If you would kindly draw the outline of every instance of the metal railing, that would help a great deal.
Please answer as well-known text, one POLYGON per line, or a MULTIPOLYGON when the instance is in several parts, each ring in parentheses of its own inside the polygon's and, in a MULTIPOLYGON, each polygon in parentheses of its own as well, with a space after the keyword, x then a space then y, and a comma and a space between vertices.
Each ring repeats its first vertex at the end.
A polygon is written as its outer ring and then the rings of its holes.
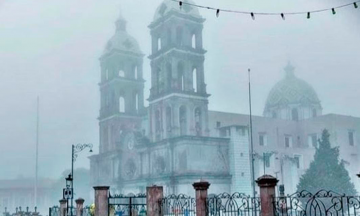
POLYGON ((353 216, 360 215, 360 196, 348 196, 331 191, 323 190, 314 193, 304 190, 290 195, 279 197, 275 197, 273 202, 274 206, 274 215, 281 216, 353 216))
POLYGON ((256 216, 260 215, 260 198, 256 197, 251 197, 246 195, 242 193, 235 193, 231 194, 225 193, 217 195, 208 197, 206 202, 207 206, 206 211, 207 209, 207 215, 212 216, 256 216))
POLYGON ((196 205, 195 198, 193 198, 183 194, 178 194, 180 195, 170 195, 166 197, 159 200, 160 211, 160 215, 165 216, 196 216, 196 205))

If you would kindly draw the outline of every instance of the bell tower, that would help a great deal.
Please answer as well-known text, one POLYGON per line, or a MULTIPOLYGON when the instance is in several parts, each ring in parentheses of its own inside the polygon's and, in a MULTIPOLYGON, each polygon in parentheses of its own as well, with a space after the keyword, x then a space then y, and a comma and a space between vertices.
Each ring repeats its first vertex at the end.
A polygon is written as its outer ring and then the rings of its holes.
POLYGON ((126 21, 121 15, 115 23, 116 27, 116 31, 113 37, 109 40, 103 53, 100 59, 101 71, 100 93, 101 105, 99 118, 100 134, 100 148, 99 152, 102 153, 116 149, 122 142, 122 135, 128 131, 140 129, 141 119, 144 113, 144 89, 143 68, 143 55, 136 40, 126 32, 126 21))
POLYGON ((149 108, 150 138, 155 141, 178 136, 208 136, 209 132, 208 127, 208 99, 209 95, 206 91, 206 85, 204 79, 204 63, 206 51, 203 49, 202 36, 203 24, 205 20, 201 16, 196 8, 185 4, 181 10, 176 2, 169 1, 165 1, 157 8, 154 20, 149 26, 152 39, 152 54, 148 57, 151 61, 151 85, 149 101, 149 108))

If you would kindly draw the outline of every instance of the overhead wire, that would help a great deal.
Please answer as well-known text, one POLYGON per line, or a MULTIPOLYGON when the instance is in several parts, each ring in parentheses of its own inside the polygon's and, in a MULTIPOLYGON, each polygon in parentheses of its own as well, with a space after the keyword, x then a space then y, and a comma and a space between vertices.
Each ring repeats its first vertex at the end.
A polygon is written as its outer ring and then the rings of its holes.
POLYGON ((188 5, 194 7, 216 11, 216 16, 219 17, 220 12, 233 13, 242 14, 246 14, 251 15, 252 19, 255 19, 255 15, 279 16, 280 15, 285 21, 285 15, 297 15, 306 14, 308 19, 310 18, 310 14, 315 13, 319 13, 327 11, 332 11, 332 14, 336 15, 336 9, 347 7, 352 5, 355 7, 353 8, 358 8, 358 3, 360 3, 360 0, 353 2, 337 6, 321 9, 305 11, 291 12, 258 12, 246 11, 234 10, 217 8, 209 6, 206 6, 192 3, 185 1, 175 0, 171 0, 169 1, 177 2, 181 8, 184 5, 188 5))

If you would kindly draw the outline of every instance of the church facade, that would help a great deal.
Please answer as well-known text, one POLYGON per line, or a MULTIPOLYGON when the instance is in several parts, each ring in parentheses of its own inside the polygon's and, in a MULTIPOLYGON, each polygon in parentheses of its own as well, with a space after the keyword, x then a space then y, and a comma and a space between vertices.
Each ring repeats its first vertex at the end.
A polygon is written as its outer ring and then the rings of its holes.
MULTIPOLYGON (((196 181, 205 180, 211 182, 210 193, 233 192, 242 192, 251 195, 251 185, 249 115, 220 112, 208 110, 209 96, 205 81, 206 72, 204 65, 206 52, 202 42, 202 32, 205 21, 196 8, 185 5, 180 9, 176 2, 164 1, 157 9, 153 20, 149 27, 152 40, 152 52, 149 56, 151 67, 151 87, 148 107, 144 106, 143 54, 135 38, 127 33, 125 19, 120 16, 116 23, 116 34, 109 40, 100 61, 101 68, 99 129, 100 137, 99 154, 90 157, 91 177, 92 185, 110 185, 112 191, 123 194, 144 192, 148 185, 163 185, 167 194, 177 193, 193 194, 191 184, 196 181)), ((340 153, 355 184, 359 185, 356 178, 359 148, 360 118, 331 114, 323 115, 320 101, 314 89, 306 82, 296 77, 292 65, 285 66, 285 77, 275 85, 269 94, 264 111, 263 117, 253 115, 254 173, 256 178, 265 173, 275 175, 285 187, 287 192, 294 192, 300 177, 309 166, 322 131, 325 127, 330 132, 332 144, 340 147, 340 153)))

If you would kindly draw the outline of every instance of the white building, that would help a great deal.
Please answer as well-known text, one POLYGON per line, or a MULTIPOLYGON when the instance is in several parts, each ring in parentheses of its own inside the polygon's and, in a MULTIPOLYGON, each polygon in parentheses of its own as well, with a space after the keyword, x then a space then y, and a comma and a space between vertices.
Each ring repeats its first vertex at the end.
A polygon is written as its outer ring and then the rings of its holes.
MULTIPOLYGON (((151 87, 148 107, 144 107, 144 83, 142 65, 144 56, 136 40, 126 32, 126 21, 121 16, 116 22, 116 31, 114 36, 110 39, 100 60, 101 68, 100 90, 101 94, 101 106, 99 118, 100 134, 99 154, 91 157, 92 185, 110 185, 112 190, 120 193, 143 192, 148 185, 164 185, 166 193, 194 193, 191 184, 202 179, 211 182, 210 193, 235 192, 251 193, 251 180, 249 148, 249 115, 208 111, 208 94, 206 90, 205 76, 211 69, 204 70, 205 52, 202 41, 202 31, 205 20, 200 15, 198 9, 184 4, 181 10, 176 2, 166 0, 157 9, 153 20, 149 26, 152 40, 152 52, 149 57, 151 61, 151 87)), ((354 183, 358 185, 356 178, 359 148, 360 118, 332 114, 322 115, 321 103, 315 91, 309 84, 295 76, 293 67, 289 64, 285 69, 286 75, 284 79, 278 82, 270 92, 264 111, 264 117, 253 116, 253 137, 255 153, 255 178, 265 173, 279 177, 280 184, 285 184, 287 194, 295 190, 300 176, 308 167, 315 151, 316 141, 323 129, 327 128, 331 135, 332 144, 340 147, 341 159, 347 161, 347 168, 354 183), (263 153, 271 153, 271 157, 263 157, 263 153)))

